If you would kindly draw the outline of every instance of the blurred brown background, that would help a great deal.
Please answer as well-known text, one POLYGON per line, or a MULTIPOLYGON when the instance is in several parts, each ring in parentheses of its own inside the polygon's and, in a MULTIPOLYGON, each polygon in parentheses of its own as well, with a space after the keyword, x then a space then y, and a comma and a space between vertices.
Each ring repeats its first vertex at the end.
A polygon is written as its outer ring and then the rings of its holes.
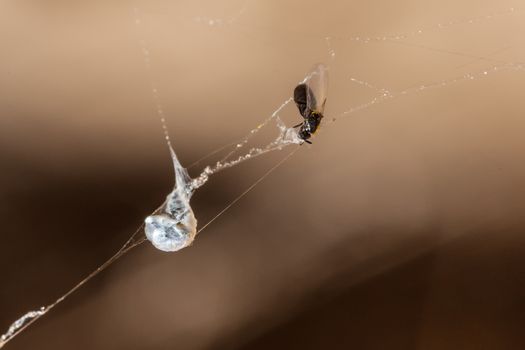
MULTIPOLYGON (((176 149, 184 165, 244 135, 289 97, 295 85, 316 61, 330 64, 330 84, 326 114, 330 118, 373 99, 378 92, 350 81, 351 76, 394 92, 471 74, 475 77, 433 89, 415 91, 327 123, 310 146, 303 146, 293 157, 197 237, 195 245, 176 254, 161 253, 147 243, 132 251, 12 342, 5 349, 525 349, 525 225, 524 148, 525 72, 493 67, 525 60, 522 1, 290 1, 121 1, 89 2, 16 0, 0 3, 0 193, 1 243, 0 329, 27 311, 53 301, 110 256, 163 199, 173 184, 171 166, 151 92, 151 82, 157 84, 176 149), (415 33, 402 40, 361 42, 349 38, 415 33), (151 70, 146 69, 139 41, 144 40, 150 52, 151 70), (134 6, 139 9, 140 25, 135 24, 134 6), (324 37, 332 36, 330 48, 324 37)), ((205 223, 288 152, 289 148, 222 172, 197 193, 192 201, 199 223, 205 223)), ((292 108, 286 112, 290 124, 300 117, 292 108)))

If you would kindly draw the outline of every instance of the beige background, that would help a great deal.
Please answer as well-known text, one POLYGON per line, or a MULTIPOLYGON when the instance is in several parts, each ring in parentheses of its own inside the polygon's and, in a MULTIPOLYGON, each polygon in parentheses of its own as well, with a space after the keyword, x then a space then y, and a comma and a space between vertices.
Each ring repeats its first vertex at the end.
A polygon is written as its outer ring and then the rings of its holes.
MULTIPOLYGON (((289 97, 296 84, 317 61, 331 65, 326 115, 337 122, 325 124, 311 147, 306 146, 199 236, 195 246, 176 254, 164 254, 145 244, 123 258, 6 347, 10 349, 436 349, 517 349, 525 347, 524 192, 524 71, 500 68, 506 64, 523 62, 525 20, 520 1, 276 1, 107 1, 89 2, 17 0, 0 3, 0 195, 1 243, 0 328, 28 310, 53 301, 111 255, 168 193, 172 185, 171 166, 151 92, 151 82, 157 85, 177 153, 186 165, 214 149, 243 136, 289 97), (352 77, 395 93, 412 88, 409 93, 342 117, 340 113, 373 100, 378 92, 350 81, 352 77), (413 33, 404 39, 364 43, 350 38, 385 36, 413 33), (139 41, 144 40, 150 52, 151 69, 147 70, 139 41), (446 81, 443 87, 420 91, 416 87, 446 81), (135 24, 134 6, 138 6, 140 25, 135 24), (324 37, 332 36, 330 48, 324 37)), ((192 200, 199 223, 205 223, 282 157, 289 149, 244 164, 215 176, 192 200)), ((292 107, 284 113, 290 125, 300 118, 292 107)), ((268 127, 262 136, 272 136, 273 129, 268 127)))

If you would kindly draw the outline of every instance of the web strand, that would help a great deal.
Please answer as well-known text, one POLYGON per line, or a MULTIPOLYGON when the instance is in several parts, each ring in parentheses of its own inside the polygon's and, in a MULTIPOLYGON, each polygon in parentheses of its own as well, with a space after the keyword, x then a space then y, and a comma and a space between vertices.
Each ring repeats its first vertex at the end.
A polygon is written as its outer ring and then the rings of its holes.
POLYGON ((136 240, 135 239, 138 234, 143 231, 143 223, 135 232, 117 252, 68 291, 51 304, 40 308, 39 311, 32 311, 27 313, 18 320, 14 322, 10 329, 13 331, 3 335, 0 341, 0 349, 20 334, 35 322, 65 300, 90 280, 106 269, 124 255, 134 248, 140 245, 146 241, 146 238, 143 236, 136 240), (17 327, 16 323, 24 318, 28 314, 34 315, 28 321, 24 321, 21 325, 17 327))
POLYGON ((222 215, 228 210, 236 203, 247 194, 252 190, 261 182, 274 171, 292 157, 295 153, 295 152, 299 150, 299 147, 297 147, 289 153, 280 161, 271 168, 251 185, 243 192, 226 206, 215 216, 199 229, 197 233, 198 234, 201 232, 212 223, 222 215))

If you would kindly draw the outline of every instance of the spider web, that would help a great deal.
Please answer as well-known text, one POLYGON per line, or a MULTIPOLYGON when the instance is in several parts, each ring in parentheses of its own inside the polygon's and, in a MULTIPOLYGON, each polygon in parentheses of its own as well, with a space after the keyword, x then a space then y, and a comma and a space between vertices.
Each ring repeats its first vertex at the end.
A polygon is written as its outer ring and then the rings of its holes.
MULTIPOLYGON (((272 10, 270 5, 267 9, 260 1, 248 0, 241 3, 228 15, 203 13, 180 19, 200 36, 209 35, 229 43, 237 37, 263 47, 272 47, 277 52, 289 53, 287 46, 290 42, 299 43, 298 53, 280 56, 285 63, 274 69, 260 69, 261 63, 242 68, 251 71, 263 71, 258 77, 272 70, 278 72, 261 89, 266 90, 271 85, 281 81, 286 88, 277 87, 271 97, 280 99, 274 105, 275 111, 265 118, 250 116, 246 118, 248 124, 255 120, 257 125, 244 136, 212 151, 192 166, 196 166, 223 153, 221 158, 203 167, 200 174, 186 183, 193 191, 205 184, 213 174, 268 153, 300 143, 290 127, 298 118, 290 96, 293 86, 308 77, 310 67, 317 62, 327 63, 332 83, 329 89, 326 115, 322 131, 314 142, 321 139, 336 125, 344 125, 343 119, 368 110, 376 106, 438 89, 446 89, 459 84, 473 84, 498 74, 523 72, 523 64, 512 51, 514 42, 510 36, 491 38, 492 29, 523 19, 519 9, 511 7, 463 18, 445 18, 440 23, 429 23, 404 30, 383 34, 348 35, 344 23, 337 26, 334 34, 312 25, 316 17, 305 19, 288 18, 292 24, 283 24, 287 18, 282 18, 279 23, 270 23, 262 19, 254 20, 257 13, 272 10), (372 57, 379 58, 390 51, 402 52, 406 61, 389 59, 370 62, 356 59, 359 53, 372 52, 372 57), (410 62, 416 62, 420 54, 436 58, 433 68, 423 71, 410 66, 410 62), (476 46, 470 46, 473 37, 482 43, 476 46), (398 71, 401 67, 407 69, 399 78, 398 71), (479 34, 480 27, 486 31, 479 34), (271 32, 279 34, 270 37, 271 32)), ((186 173, 175 152, 178 148, 170 138, 173 133, 177 138, 188 133, 169 130, 168 126, 176 128, 182 122, 180 116, 164 106, 160 85, 155 81, 156 69, 165 70, 151 56, 162 57, 162 50, 155 51, 156 43, 151 43, 143 28, 150 31, 157 9, 149 7, 143 12, 142 5, 133 7, 133 19, 138 30, 138 41, 145 67, 150 73, 151 92, 157 115, 161 122, 167 144, 171 152, 176 174, 186 173)), ((26 314, 14 322, 0 340, 1 347, 39 318, 128 251, 145 242, 142 226, 117 253, 72 289, 51 304, 26 314)), ((295 148, 204 225, 199 232, 224 213, 263 179, 300 149, 295 148)), ((232 64, 221 61, 216 70, 228 65, 234 71, 236 62, 243 59, 239 53, 232 64)), ((241 122, 233 132, 239 132, 247 122, 241 122)), ((169 199, 153 212, 157 213, 164 208, 169 199)), ((187 247, 193 241, 193 237, 179 248, 187 247)), ((188 197, 183 207, 191 209, 188 197)), ((180 179, 174 191, 181 188, 180 179)), ((217 59, 224 59, 223 54, 217 54, 217 59)), ((175 15, 167 11, 167 19, 175 15)), ((270 99, 262 99, 265 106, 270 99)), ((219 13, 223 12, 220 8, 214 10, 219 13)), ((511 28, 504 33, 513 33, 511 28)), ((206 63, 214 62, 211 57, 206 63)), ((221 113, 220 120, 226 118, 221 113)))

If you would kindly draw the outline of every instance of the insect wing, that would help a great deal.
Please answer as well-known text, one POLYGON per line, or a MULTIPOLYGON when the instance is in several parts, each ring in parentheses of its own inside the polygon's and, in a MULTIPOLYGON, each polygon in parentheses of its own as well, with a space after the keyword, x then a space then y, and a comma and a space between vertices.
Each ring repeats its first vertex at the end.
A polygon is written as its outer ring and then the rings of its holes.
POLYGON ((304 83, 300 83, 302 84, 297 85, 295 89, 294 90, 294 101, 297 106, 299 110, 301 115, 305 118, 307 117, 307 106, 308 102, 311 98, 312 93, 308 86, 304 83))
POLYGON ((326 101, 327 92, 328 88, 328 69, 325 65, 321 64, 317 64, 312 71, 312 73, 306 78, 304 83, 307 85, 307 89, 308 93, 305 92, 306 98, 307 99, 306 104, 307 109, 317 112, 321 114, 324 112, 324 108, 326 101))

